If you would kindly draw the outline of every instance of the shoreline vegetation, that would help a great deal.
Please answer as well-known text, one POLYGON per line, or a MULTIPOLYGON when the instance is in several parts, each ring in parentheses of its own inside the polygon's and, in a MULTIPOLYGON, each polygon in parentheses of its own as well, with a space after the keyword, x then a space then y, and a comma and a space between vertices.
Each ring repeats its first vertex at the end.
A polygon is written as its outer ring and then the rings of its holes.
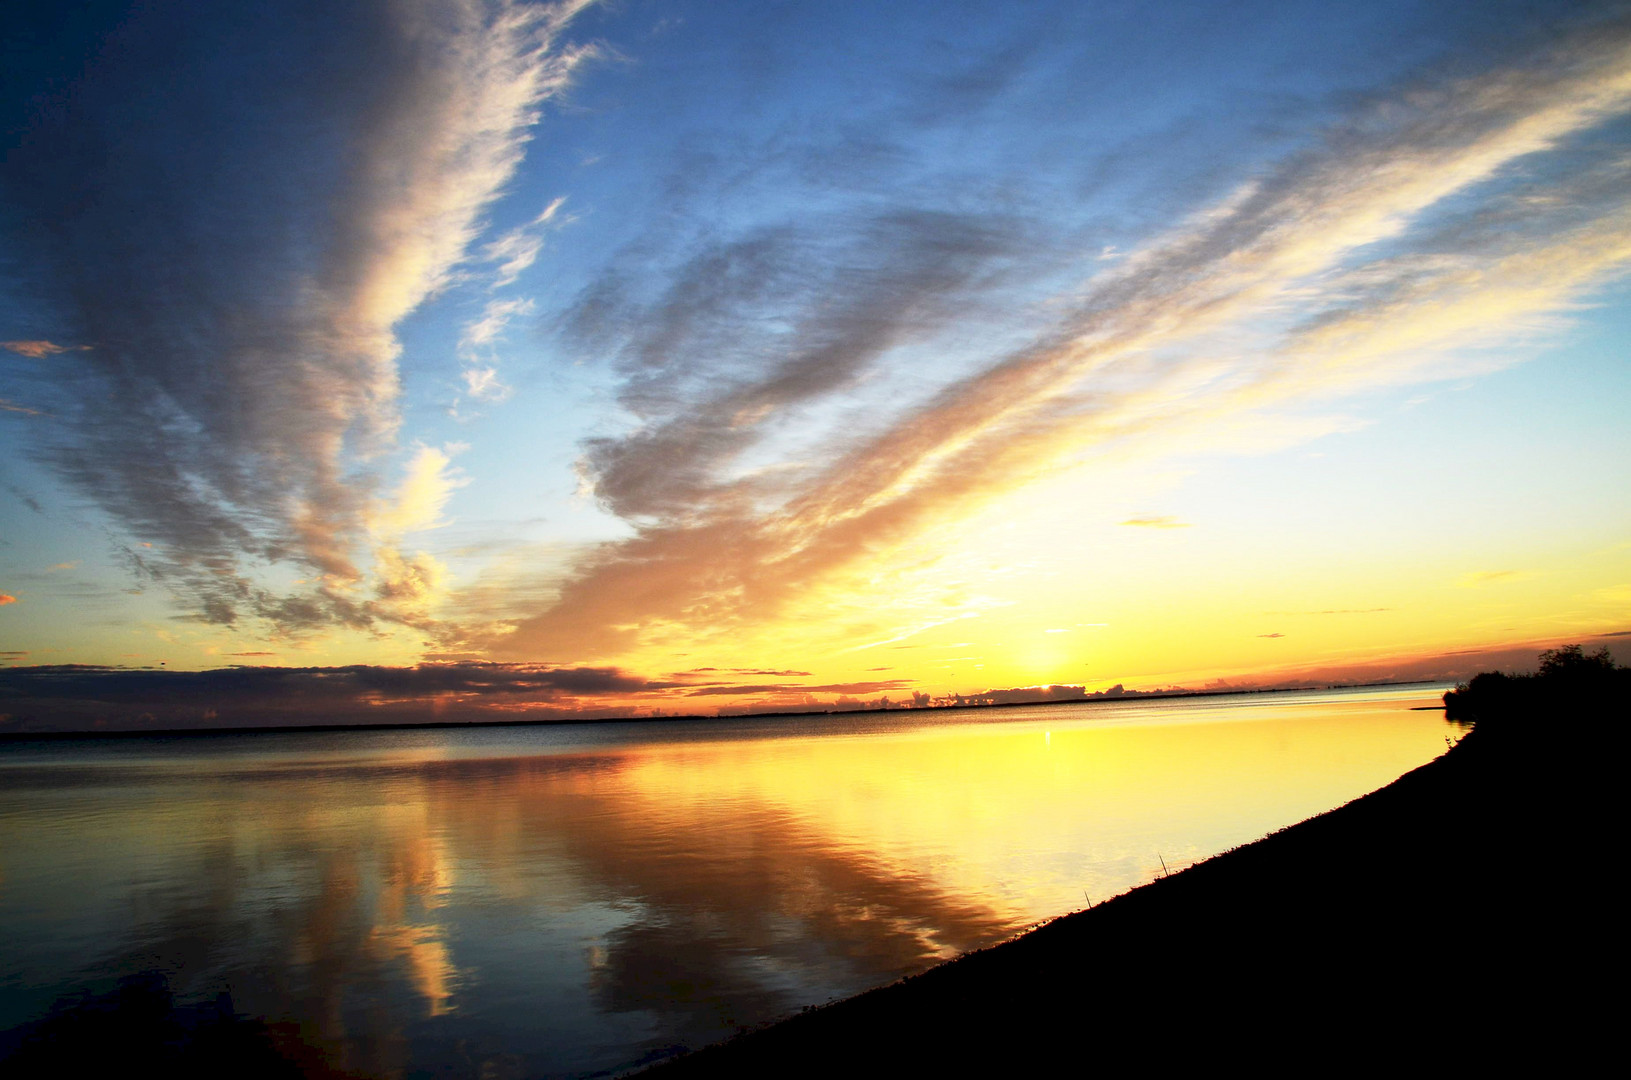
POLYGON ((1050 706, 1112 704, 1140 701, 1281 694, 1320 691, 1442 685, 1441 679, 1416 681, 1356 683, 1215 690, 1174 690, 1099 692, 1079 697, 925 706, 898 704, 883 708, 874 707, 768 711, 755 713, 646 715, 497 720, 462 720, 446 721, 143 728, 101 728, 66 730, 0 729, 0 742, 48 741, 339 732, 583 726, 636 723, 721 722, 861 716, 882 713, 956 713, 1050 706))
POLYGON ((1447 753, 1372 794, 1002 943, 886 986, 656 1065, 641 1077, 1004 1075, 1238 1065, 1260 1071, 1345 1074, 1362 1067, 1543 1064, 1549 1073, 1594 1061, 1618 1027, 1589 975, 1616 962, 1620 914, 1597 870, 1619 852, 1619 729, 1631 715, 1631 670, 1569 645, 1543 654, 1535 676, 1485 674, 1445 694, 1446 718, 1463 732, 1447 753))

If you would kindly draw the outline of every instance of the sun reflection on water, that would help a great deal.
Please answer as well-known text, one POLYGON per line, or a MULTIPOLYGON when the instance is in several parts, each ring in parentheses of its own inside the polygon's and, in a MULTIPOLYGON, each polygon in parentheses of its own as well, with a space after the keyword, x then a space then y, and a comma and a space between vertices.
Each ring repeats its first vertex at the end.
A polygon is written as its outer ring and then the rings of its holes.
POLYGON ((575 741, 556 732, 361 734, 325 740, 248 737, 187 745, 95 744, 63 750, 8 746, 0 760, 0 917, 15 933, 1 951, 0 1028, 37 1016, 58 994, 157 966, 185 996, 229 987, 240 1010, 292 1025, 336 1067, 369 1075, 610 1070, 672 1045, 704 1043, 746 1026, 910 973, 1141 882, 1369 791, 1444 749, 1438 717, 1408 710, 1433 694, 1390 691, 1239 699, 1224 707, 1176 703, 888 718, 649 728, 647 738, 585 728, 575 741))

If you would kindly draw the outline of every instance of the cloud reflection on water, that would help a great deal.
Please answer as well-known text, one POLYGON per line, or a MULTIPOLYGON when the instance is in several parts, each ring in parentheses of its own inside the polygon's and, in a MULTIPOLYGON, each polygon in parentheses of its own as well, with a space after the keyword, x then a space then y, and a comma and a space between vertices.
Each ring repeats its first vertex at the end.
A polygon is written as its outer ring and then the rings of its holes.
MULTIPOLYGON (((1401 700, 1358 701, 1319 715, 1283 707, 1283 698, 1231 723, 1116 723, 1104 708, 1091 725, 1051 709, 1048 719, 935 727, 901 721, 898 730, 811 737, 766 737, 774 721, 689 738, 676 731, 625 744, 549 743, 552 734, 512 732, 486 743, 447 732, 127 744, 0 760, 0 916, 38 945, 3 949, 9 984, 65 989, 157 966, 184 997, 230 988, 240 1010, 288 1022, 335 1067, 364 1075, 522 1075, 614 1069, 677 1045, 698 1045, 806 1005, 858 991, 1006 937, 1033 920, 1138 883, 1163 854, 1172 866, 1275 828, 1384 782, 1442 747, 1436 718, 1403 710, 1401 700)), ((51 999, 24 1002, 0 997, 0 1027, 37 1015, 51 999)), ((1151 702, 1127 714, 1157 717, 1151 702)))

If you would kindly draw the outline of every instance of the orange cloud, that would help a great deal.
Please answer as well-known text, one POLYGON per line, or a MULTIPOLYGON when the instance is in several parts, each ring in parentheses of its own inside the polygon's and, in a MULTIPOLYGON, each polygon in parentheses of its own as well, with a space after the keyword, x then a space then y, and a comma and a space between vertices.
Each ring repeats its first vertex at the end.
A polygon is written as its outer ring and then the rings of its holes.
POLYGON ((1461 578, 1457 583, 1462 588, 1476 588, 1488 585, 1502 583, 1508 583, 1523 579, 1531 575, 1523 571, 1513 570, 1500 570, 1469 573, 1461 578))
POLYGON ((46 340, 20 340, 0 342, 0 346, 15 353, 37 359, 50 355, 74 351, 88 351, 90 346, 62 346, 46 340))
POLYGON ((16 597, 10 594, 0 593, 0 606, 12 604, 18 602, 16 597))

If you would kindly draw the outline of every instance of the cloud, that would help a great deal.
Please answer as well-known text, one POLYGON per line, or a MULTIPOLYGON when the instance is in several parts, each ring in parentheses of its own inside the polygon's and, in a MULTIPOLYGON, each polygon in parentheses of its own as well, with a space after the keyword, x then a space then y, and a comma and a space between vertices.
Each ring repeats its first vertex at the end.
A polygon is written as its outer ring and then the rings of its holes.
POLYGON ((737 505, 755 484, 751 478, 733 483, 718 477, 801 405, 853 386, 890 352, 909 343, 931 341, 951 314, 976 304, 982 292, 1012 264, 1029 232, 1026 223, 988 214, 961 214, 911 208, 831 222, 824 228, 789 225, 758 229, 730 242, 706 244, 668 274, 662 292, 648 300, 616 270, 589 288, 564 323, 570 338, 586 351, 612 351, 625 378, 619 400, 642 424, 629 436, 592 440, 580 468, 597 499, 620 515, 646 517, 695 512, 711 501, 737 505))
POLYGON ((468 395, 478 401, 497 402, 506 399, 511 390, 499 377, 496 365, 495 345, 502 340, 509 325, 515 318, 531 314, 535 306, 532 300, 524 298, 489 299, 481 316, 464 327, 458 346, 459 358, 465 366, 461 373, 468 395))
POLYGON ((785 684, 720 685, 695 688, 687 691, 687 696, 739 696, 743 695, 836 693, 841 695, 856 694, 873 694, 909 689, 912 683, 904 680, 885 680, 815 685, 785 684))
POLYGON ((1623 18, 1556 41, 1503 67, 1470 77, 1419 79, 1371 102, 1222 198, 1109 264, 1083 249, 1081 282, 1028 312, 1048 319, 1029 339, 1001 347, 939 389, 871 415, 843 405, 891 350, 950 338, 1028 270, 1014 265, 1027 225, 997 216, 875 210, 811 241, 802 225, 760 226, 697 249, 649 296, 622 270, 587 291, 562 327, 573 339, 617 358, 622 403, 640 422, 631 433, 589 441, 580 468, 593 495, 637 532, 588 556, 547 612, 518 615, 490 645, 517 657, 603 656, 681 633, 707 638, 777 617, 847 572, 863 583, 924 535, 952 535, 969 514, 1029 483, 1104 455, 1263 448, 1265 428, 1283 443, 1333 429, 1333 421, 1296 416, 1295 410, 1364 390, 1460 376, 1513 362, 1511 343, 1550 333, 1583 293, 1631 264, 1631 161, 1585 136, 1631 109, 1631 28, 1623 18), (826 406, 830 425, 773 460, 760 438, 766 426, 809 416, 826 406))
POLYGON ((69 352, 88 351, 91 346, 62 346, 46 340, 17 340, 0 342, 0 348, 4 348, 15 353, 37 359, 52 355, 69 352))
POLYGON ((194 672, 83 665, 14 666, 0 671, 0 693, 12 718, 32 730, 66 730, 104 724, 110 728, 297 725, 305 724, 466 722, 593 715, 629 715, 635 710, 618 699, 676 688, 681 684, 639 678, 611 668, 550 668, 541 666, 456 663, 395 667, 357 665, 342 667, 237 667, 194 672))
POLYGON ((423 551, 409 557, 392 548, 379 548, 375 557, 376 597, 399 610, 426 613, 440 596, 447 577, 446 567, 438 560, 423 551))
POLYGON ((1283 633, 1276 632, 1272 633, 1255 635, 1260 638, 1266 638, 1273 639, 1286 637, 1283 633))
POLYGON ((1608 586, 1595 590, 1591 595, 1591 599, 1598 602, 1619 605, 1631 604, 1631 583, 1608 586))
POLYGON ((5 490, 35 514, 44 514, 44 510, 39 501, 25 490, 14 484, 6 483, 5 490))
POLYGON ((407 465, 405 476, 392 499, 377 504, 369 517, 369 529, 378 536, 398 537, 405 533, 435 528, 443 524, 442 514, 454 491, 468 482, 451 463, 453 454, 463 449, 461 445, 454 444, 440 448, 420 445, 407 465))
POLYGON ((1088 697, 1083 685, 1048 685, 988 690, 972 695, 955 695, 953 701, 958 704, 981 705, 1038 703, 1071 700, 1082 700, 1088 697))
POLYGON ((368 626, 383 613, 349 591, 360 578, 381 457, 391 451, 400 424, 397 323, 452 283, 482 238, 485 211, 513 176, 544 103, 561 92, 592 49, 563 43, 565 27, 585 3, 427 3, 376 5, 294 3, 262 12, 143 9, 116 29, 77 83, 43 96, 0 181, 18 215, 4 240, 33 264, 61 322, 98 347, 64 368, 54 390, 73 422, 48 455, 57 470, 143 544, 155 544, 150 569, 199 619, 229 624, 249 615, 287 632, 327 625, 368 626), (290 564, 313 584, 290 592, 268 568, 290 564))
POLYGON ((1469 573, 1458 580, 1457 584, 1464 588, 1477 588, 1492 584, 1509 583, 1524 579, 1530 575, 1526 572, 1514 570, 1500 570, 1469 573))
POLYGON ((373 563, 374 595, 379 603, 374 609, 382 615, 414 625, 428 626, 427 619, 444 594, 448 573, 444 564, 423 550, 409 556, 400 549, 405 534, 437 528, 445 524, 442 514, 454 490, 468 482, 451 464, 451 454, 465 448, 457 444, 442 448, 420 446, 409 463, 404 477, 393 498, 377 503, 369 517, 369 530, 374 538, 373 563))
POLYGON ((1120 524, 1127 526, 1144 527, 1162 529, 1187 528, 1191 527, 1190 523, 1181 521, 1171 516, 1141 515, 1124 520, 1120 524))
POLYGON ((811 673, 807 671, 703 667, 673 674, 675 678, 693 678, 699 675, 709 675, 721 673, 736 675, 751 675, 785 677, 808 677, 811 673))
POLYGON ((18 601, 17 597, 4 593, 0 593, 0 606, 3 606, 17 603, 18 601))
POLYGON ((500 288, 513 283, 526 270, 532 266, 543 246, 542 229, 554 221, 566 201, 566 196, 561 196, 551 201, 539 215, 527 224, 507 232, 486 246, 482 251, 486 261, 498 264, 492 288, 500 288))
POLYGON ((477 346, 488 346, 501 337, 510 322, 516 317, 529 314, 535 309, 533 301, 522 298, 489 301, 485 307, 481 318, 465 327, 461 345, 461 353, 477 346))
POLYGON ((47 414, 41 410, 17 404, 5 399, 0 399, 0 411, 6 411, 31 416, 42 416, 47 414))

